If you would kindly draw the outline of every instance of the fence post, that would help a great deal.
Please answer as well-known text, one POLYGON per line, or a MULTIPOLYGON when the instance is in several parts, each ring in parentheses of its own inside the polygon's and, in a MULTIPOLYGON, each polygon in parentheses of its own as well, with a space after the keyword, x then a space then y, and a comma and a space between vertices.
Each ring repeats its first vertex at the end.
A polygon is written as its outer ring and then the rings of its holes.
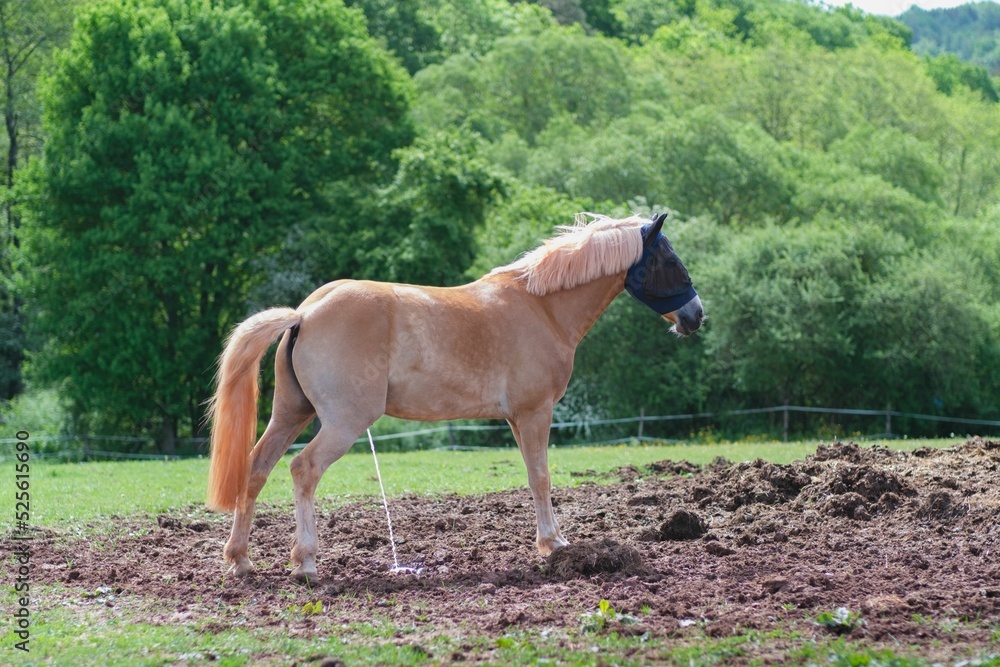
POLYGON ((886 439, 892 439, 891 416, 891 412, 888 406, 885 415, 885 421, 886 439))
POLYGON ((449 445, 450 449, 455 450, 455 439, 454 434, 453 425, 450 420, 447 424, 449 440, 449 445))
POLYGON ((85 461, 89 461, 89 435, 84 433, 83 438, 83 446, 84 444, 83 459, 85 461))
POLYGON ((786 444, 788 442, 789 430, 789 412, 787 402, 783 407, 783 440, 786 444))
POLYGON ((640 407, 640 411, 637 438, 638 441, 641 442, 643 437, 644 417, 644 407, 640 407))

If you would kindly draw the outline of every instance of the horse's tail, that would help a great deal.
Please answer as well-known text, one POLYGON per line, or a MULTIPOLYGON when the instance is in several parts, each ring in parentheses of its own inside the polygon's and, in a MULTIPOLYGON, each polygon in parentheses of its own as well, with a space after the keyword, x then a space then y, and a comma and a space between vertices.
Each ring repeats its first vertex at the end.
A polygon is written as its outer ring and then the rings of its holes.
POLYGON ((207 502, 208 508, 225 511, 233 511, 240 496, 246 491, 249 477, 249 454, 256 437, 257 420, 258 376, 261 359, 268 348, 284 331, 299 324, 302 317, 292 308, 274 308, 255 314, 236 327, 228 339, 220 359, 216 379, 216 391, 209 403, 211 418, 211 459, 208 485, 207 502))

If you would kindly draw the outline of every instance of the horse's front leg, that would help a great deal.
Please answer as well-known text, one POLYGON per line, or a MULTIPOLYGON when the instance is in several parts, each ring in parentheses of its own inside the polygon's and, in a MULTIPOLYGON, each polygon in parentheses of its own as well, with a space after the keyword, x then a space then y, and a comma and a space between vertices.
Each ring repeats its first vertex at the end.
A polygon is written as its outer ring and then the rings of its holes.
POLYGON ((537 523, 536 542, 539 552, 544 556, 548 556, 555 549, 569 545, 568 541, 560 533, 551 502, 551 488, 547 457, 547 449, 552 417, 551 410, 544 410, 509 422, 520 449, 527 470, 529 485, 534 502, 537 523))

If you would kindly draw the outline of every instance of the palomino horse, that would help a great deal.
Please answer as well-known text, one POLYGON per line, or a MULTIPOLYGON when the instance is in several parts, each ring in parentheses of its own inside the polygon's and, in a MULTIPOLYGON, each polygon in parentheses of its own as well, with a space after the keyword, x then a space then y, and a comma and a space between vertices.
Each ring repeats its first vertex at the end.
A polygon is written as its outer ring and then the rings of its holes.
POLYGON ((318 415, 322 427, 313 439, 291 462, 297 531, 291 558, 297 580, 315 579, 317 544, 314 492, 321 477, 383 413, 408 420, 446 420, 460 418, 500 418, 508 421, 525 462, 537 520, 536 545, 543 556, 568 543, 559 530, 551 503, 547 449, 554 404, 564 395, 570 378, 577 344, 623 287, 674 324, 672 331, 684 336, 700 328, 704 311, 683 265, 660 230, 665 217, 614 219, 597 217, 591 224, 567 228, 532 252, 468 285, 446 288, 347 280, 328 283, 311 294, 297 309, 273 308, 253 315, 233 330, 219 362, 216 393, 212 400, 211 463, 207 505, 235 513, 231 536, 223 551, 233 574, 243 576, 254 570, 247 551, 255 501, 273 467, 303 429, 318 415), (251 451, 257 424, 258 372, 262 355, 278 336, 273 411, 266 430, 251 451))

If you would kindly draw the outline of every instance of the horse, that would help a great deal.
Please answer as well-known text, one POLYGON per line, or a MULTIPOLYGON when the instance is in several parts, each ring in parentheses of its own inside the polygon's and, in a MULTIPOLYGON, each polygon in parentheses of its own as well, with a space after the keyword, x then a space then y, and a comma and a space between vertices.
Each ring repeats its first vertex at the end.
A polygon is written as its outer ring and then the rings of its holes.
POLYGON ((296 308, 279 307, 261 311, 237 325, 227 340, 216 372, 216 390, 209 402, 211 456, 207 500, 208 508, 234 513, 232 533, 222 553, 232 576, 243 577, 255 570, 247 554, 254 504, 272 469, 302 431, 318 416, 321 428, 289 465, 294 485, 296 540, 291 553, 292 577, 300 581, 317 580, 317 540, 314 493, 321 477, 383 413, 408 420, 433 421, 473 417, 507 420, 525 464, 536 517, 536 547, 542 556, 569 544, 560 531, 552 506, 547 451, 553 408, 567 390, 578 343, 623 288, 672 323, 671 331, 683 337, 699 329, 705 316, 702 305, 686 269, 661 231, 666 215, 617 219, 589 214, 590 221, 579 219, 531 252, 469 284, 453 287, 436 287, 340 279, 318 288, 296 308), (280 337, 276 353, 273 409, 268 425, 256 444, 259 366, 264 353, 280 337))

